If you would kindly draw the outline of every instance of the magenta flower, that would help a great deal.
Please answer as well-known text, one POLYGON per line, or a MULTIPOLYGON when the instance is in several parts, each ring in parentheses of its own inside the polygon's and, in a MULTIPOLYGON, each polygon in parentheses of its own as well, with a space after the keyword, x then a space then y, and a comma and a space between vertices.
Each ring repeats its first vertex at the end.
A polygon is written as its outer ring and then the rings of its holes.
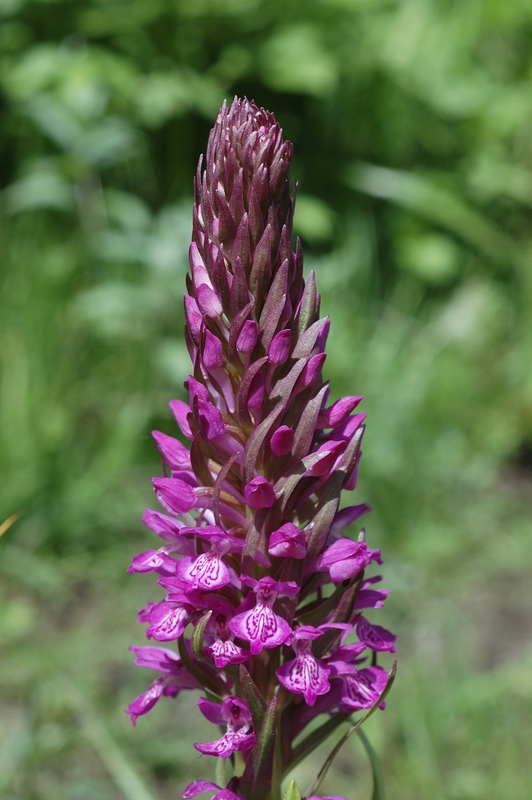
POLYGON ((295 630, 292 641, 292 646, 296 654, 296 659, 286 661, 276 670, 276 674, 282 686, 295 694, 302 694, 309 707, 315 704, 317 696, 327 694, 330 689, 329 677, 331 671, 324 662, 316 658, 312 652, 311 647, 312 641, 322 636, 325 631, 309 626, 301 626, 295 630))
POLYGON ((361 396, 344 397, 329 404, 329 385, 321 379, 330 320, 321 317, 314 273, 303 279, 303 257, 299 241, 292 247, 293 194, 289 176, 292 148, 272 115, 248 101, 236 99, 230 107, 222 106, 209 140, 204 168, 200 159, 195 182, 190 270, 185 298, 186 342, 192 365, 185 387, 189 398, 169 403, 182 439, 154 430, 153 435, 163 461, 163 475, 152 480, 160 510, 146 510, 142 521, 161 539, 160 546, 134 557, 128 571, 155 574, 166 595, 139 611, 139 621, 147 624, 146 637, 169 645, 132 648, 138 665, 157 670, 158 678, 126 709, 134 723, 164 696, 175 697, 181 690, 200 690, 199 710, 219 730, 217 739, 193 745, 200 753, 234 761, 234 773, 225 788, 202 779, 185 788, 184 800, 209 791, 213 800, 265 800, 279 795, 281 779, 323 736, 353 713, 381 707, 392 678, 376 661, 395 651, 395 636, 371 620, 372 609, 382 608, 388 590, 375 588, 380 576, 366 577, 366 571, 381 560, 380 551, 369 548, 363 536, 354 541, 345 530, 370 510, 365 503, 339 508, 342 491, 353 491, 357 482, 365 415, 357 412, 361 396), (323 713, 328 717, 307 737, 305 729, 323 713))
POLYGON ((279 595, 296 595, 299 591, 298 585, 294 581, 278 583, 268 576, 257 581, 247 576, 242 576, 242 583, 253 588, 256 598, 255 606, 250 610, 236 615, 229 623, 229 627, 232 633, 244 641, 249 642, 252 655, 257 655, 265 648, 278 647, 287 641, 292 632, 290 625, 281 615, 275 613, 272 608, 275 601, 279 595))
POLYGON ((159 671, 164 674, 151 684, 148 690, 135 699, 126 709, 134 726, 138 717, 148 712, 158 701, 162 695, 174 697, 183 689, 196 689, 200 688, 197 683, 184 666, 180 658, 172 651, 165 648, 150 646, 141 646, 137 647, 131 646, 130 650, 136 654, 135 665, 159 671))
POLYGON ((375 651, 386 651, 395 652, 395 646, 396 636, 380 626, 370 624, 365 618, 361 616, 357 623, 356 629, 359 640, 365 643, 369 648, 375 651))
POLYGON ((210 722, 227 727, 226 733, 219 739, 205 744, 195 744, 194 747, 200 752, 206 755, 213 755, 226 759, 236 751, 246 751, 252 748, 255 743, 255 734, 250 732, 252 720, 251 715, 246 703, 236 697, 228 697, 219 705, 201 698, 198 702, 198 706, 203 714, 210 722))
POLYGON ((388 677, 387 673, 382 668, 375 666, 359 670, 353 669, 352 674, 345 674, 341 676, 342 683, 341 692, 341 706, 344 711, 357 710, 371 708, 378 700, 385 688, 388 677))
POLYGON ((272 556, 297 559, 300 560, 305 558, 307 549, 305 532, 292 523, 286 523, 277 530, 272 532, 269 541, 268 553, 272 556))
POLYGON ((235 575, 233 579, 230 570, 223 560, 223 556, 231 552, 241 552, 243 545, 242 541, 230 535, 217 526, 207 526, 194 529, 195 535, 211 543, 208 553, 203 553, 196 558, 185 556, 179 560, 178 565, 174 564, 174 573, 182 580, 186 587, 184 592, 188 593, 197 589, 208 591, 222 588, 232 582, 239 586, 239 582, 235 575))
POLYGON ((229 622, 234 615, 233 610, 229 603, 212 597, 210 605, 213 612, 207 624, 205 640, 212 643, 203 649, 207 656, 213 660, 217 668, 221 669, 230 664, 241 664, 248 660, 250 655, 249 651, 235 644, 234 637, 229 628, 229 622))

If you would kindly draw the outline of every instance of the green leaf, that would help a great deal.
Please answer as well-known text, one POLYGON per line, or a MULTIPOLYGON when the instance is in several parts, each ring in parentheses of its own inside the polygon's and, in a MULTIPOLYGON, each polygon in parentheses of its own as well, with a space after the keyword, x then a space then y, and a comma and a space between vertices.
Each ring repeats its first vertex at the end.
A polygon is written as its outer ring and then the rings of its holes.
POLYGON ((195 656, 200 660, 204 660, 205 656, 203 650, 203 643, 205 630, 212 614, 212 610, 207 610, 200 618, 195 626, 191 639, 191 649, 195 656))
POLYGON ((298 338, 316 321, 316 315, 318 302, 315 273, 312 269, 307 279, 301 300, 299 310, 296 321, 297 326, 298 338))
POLYGON ((219 504, 222 486, 233 466, 240 454, 236 453, 228 459, 223 465, 215 480, 213 488, 212 509, 215 518, 216 524, 220 526, 221 524, 219 509, 219 504))
POLYGON ((339 499, 345 477, 345 474, 335 471, 327 480, 322 488, 319 499, 319 509, 314 518, 313 523, 314 523, 308 543, 307 560, 315 557, 321 550, 324 544, 330 528, 330 526, 338 508, 339 499))
POLYGON ((243 550, 241 564, 241 570, 243 574, 252 574, 256 551, 260 541, 260 527, 263 523, 265 518, 265 514, 263 509, 259 509, 257 513, 254 517, 248 528, 246 536, 246 542, 243 550))
POLYGON ((295 780, 291 780, 288 786, 284 796, 283 800, 301 800, 301 795, 295 780))
POLYGON ((377 755, 370 742, 362 730, 359 728, 355 731, 362 742, 369 759, 371 767, 373 780, 373 791, 371 800, 385 800, 384 785, 380 764, 377 755))
POLYGON ((53 208, 65 211, 70 210, 74 204, 74 195, 71 186, 65 178, 45 164, 11 185, 6 191, 7 207, 8 212, 12 214, 31 209, 53 208))
POLYGON ((278 708, 278 701, 275 695, 266 711, 260 732, 257 736, 256 743, 252 751, 247 765, 242 777, 242 794, 255 800, 265 800, 270 793, 273 769, 278 708))
POLYGON ((239 666, 239 674, 240 686, 242 690, 243 696, 250 710, 252 717, 255 732, 261 730, 263 724, 265 713, 267 708, 267 704, 247 669, 242 665, 239 666))
POLYGON ((309 195, 298 193, 297 201, 294 218, 294 226, 295 232, 313 243, 318 243, 329 240, 333 236, 334 230, 334 218, 332 210, 320 198, 309 195))
MULTIPOLYGON (((267 416, 254 430, 249 437, 245 446, 242 464, 243 483, 249 483, 254 476, 259 453, 271 429, 277 422, 289 404, 294 387, 306 364, 307 359, 299 359, 292 367, 287 375, 277 381, 271 390, 267 407, 272 409, 267 416)), ((309 276, 307 287, 311 281, 309 276)), ((252 554, 254 558, 254 549, 252 554)))

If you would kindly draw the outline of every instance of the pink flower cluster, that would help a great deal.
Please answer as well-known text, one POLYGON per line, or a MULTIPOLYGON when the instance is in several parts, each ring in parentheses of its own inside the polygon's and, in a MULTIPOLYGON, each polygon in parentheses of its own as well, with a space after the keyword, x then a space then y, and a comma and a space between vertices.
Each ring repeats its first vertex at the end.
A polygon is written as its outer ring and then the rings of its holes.
POLYGON ((160 644, 132 648, 138 665, 157 671, 160 676, 127 709, 133 723, 164 695, 174 697, 184 688, 208 694, 197 702, 202 715, 225 731, 215 740, 194 746, 202 753, 227 759, 240 751, 244 771, 235 773, 226 789, 200 780, 187 787, 183 798, 214 790, 216 800, 268 798, 274 783, 287 773, 299 752, 293 742, 320 713, 343 720, 352 713, 379 704, 389 676, 377 663, 379 652, 394 652, 394 635, 365 618, 366 610, 382 607, 388 590, 375 588, 381 577, 365 577, 371 562, 382 563, 380 551, 369 548, 362 535, 355 541, 342 532, 370 509, 364 503, 339 509, 340 493, 356 488, 364 416, 356 410, 362 397, 344 397, 328 406, 329 387, 321 378, 329 320, 319 317, 319 300, 312 272, 305 283, 300 243, 292 250, 293 201, 289 176, 292 147, 271 114, 237 98, 229 108, 223 105, 209 140, 204 171, 200 160, 196 180, 190 267, 185 298, 186 339, 193 367, 186 384, 190 401, 173 400, 170 405, 184 440, 153 432, 162 457, 164 477, 153 478, 155 494, 163 511, 146 510, 143 521, 164 543, 133 558, 130 572, 155 572, 167 596, 139 611, 139 621, 147 623, 146 636, 160 644))

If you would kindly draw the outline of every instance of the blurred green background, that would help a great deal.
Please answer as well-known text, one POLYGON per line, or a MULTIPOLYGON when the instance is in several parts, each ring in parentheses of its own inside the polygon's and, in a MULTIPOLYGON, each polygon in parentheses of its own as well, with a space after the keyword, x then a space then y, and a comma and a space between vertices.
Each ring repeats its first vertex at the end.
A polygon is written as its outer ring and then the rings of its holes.
MULTIPOLYGON (((367 522, 369 542, 385 550, 385 583, 393 592, 379 622, 399 632, 399 674, 386 711, 370 720, 366 729, 381 758, 389 800, 530 800, 532 739, 532 533, 532 4, 525 0, 1 0, 0 52, 1 129, 0 522, 19 510, 23 515, 0 540, 0 797, 11 800, 164 800, 179 797, 188 779, 214 777, 211 759, 199 757, 190 742, 213 737, 194 708, 195 695, 162 702, 132 730, 122 708, 147 686, 151 674, 133 667, 127 645, 144 641, 135 610, 158 595, 152 576, 126 576, 131 555, 155 544, 140 520, 144 505, 154 505, 149 479, 161 469, 150 429, 174 430, 167 401, 182 394, 189 363, 183 340, 182 298, 191 225, 192 176, 222 99, 244 94, 275 112, 295 148, 293 175, 300 182, 296 226, 333 323, 325 371, 334 395, 364 393, 368 422, 358 497, 375 507, 367 522)), ((350 740, 323 790, 358 800, 369 798, 371 780, 360 744, 350 740)), ((321 755, 297 772, 303 788, 321 761, 321 755)))

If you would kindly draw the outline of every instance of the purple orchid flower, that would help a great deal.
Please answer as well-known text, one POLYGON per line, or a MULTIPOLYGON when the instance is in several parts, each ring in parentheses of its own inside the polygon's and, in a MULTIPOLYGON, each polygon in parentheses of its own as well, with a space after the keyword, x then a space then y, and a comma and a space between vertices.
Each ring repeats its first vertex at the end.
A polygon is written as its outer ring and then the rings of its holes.
POLYGON ((252 587, 256 597, 256 604, 252 609, 236 615, 229 623, 230 630, 237 637, 250 643, 251 655, 257 655, 265 648, 278 647, 287 641, 292 632, 289 624, 283 617, 273 611, 272 606, 279 595, 294 595, 299 592, 299 588, 295 582, 288 582, 278 583, 268 576, 257 581, 247 576, 242 576, 242 582, 252 587))
POLYGON ((223 560, 224 555, 231 552, 241 552, 243 545, 242 541, 232 536, 217 526, 208 526, 192 529, 196 536, 210 543, 210 551, 194 558, 185 556, 179 562, 177 566, 177 576, 187 584, 186 593, 197 589, 211 591, 222 588, 232 582, 239 586, 238 578, 232 576, 230 570, 223 560))
POLYGON ((186 689, 190 690, 199 688, 197 683, 184 666, 181 660, 174 652, 166 648, 151 646, 131 646, 130 650, 137 656, 134 662, 135 665, 159 671, 164 674, 154 681, 149 688, 132 702, 126 710, 134 726, 138 717, 145 714, 154 707, 162 695, 176 697, 180 691, 186 689))
POLYGON ((329 677, 331 671, 324 662, 318 659, 312 654, 311 647, 312 641, 322 636, 326 630, 320 630, 311 626, 302 626, 294 632, 291 644, 296 654, 296 659, 285 661, 283 665, 277 669, 276 673, 281 685, 295 694, 302 694, 309 707, 315 704, 317 696, 327 694, 330 689, 329 677))
POLYGON ((211 722, 218 725, 225 725, 227 729, 225 734, 217 740, 204 744, 195 743, 194 747, 203 754, 217 756, 225 759, 229 757, 236 751, 246 751, 252 748, 255 743, 255 734, 250 732, 252 719, 248 706, 245 702, 236 697, 227 697, 220 706, 216 703, 208 701, 202 698, 198 701, 198 706, 205 717, 211 722))
POLYGON ((212 643, 204 648, 205 654, 214 661, 216 667, 222 669, 229 664, 237 665, 246 662, 250 656, 250 652, 235 644, 234 637, 229 628, 229 622, 234 615, 234 610, 228 602, 213 597, 210 605, 212 613, 206 628, 206 640, 211 640, 212 643))

